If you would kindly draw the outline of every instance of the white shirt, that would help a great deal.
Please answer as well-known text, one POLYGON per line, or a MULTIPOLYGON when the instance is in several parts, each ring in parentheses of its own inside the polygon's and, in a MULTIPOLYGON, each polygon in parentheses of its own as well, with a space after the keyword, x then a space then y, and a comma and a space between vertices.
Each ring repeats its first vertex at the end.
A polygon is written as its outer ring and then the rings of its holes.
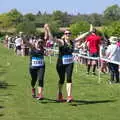
POLYGON ((15 41, 15 45, 17 46, 21 46, 22 42, 22 39, 21 38, 17 38, 15 41))
POLYGON ((115 44, 110 44, 112 45, 109 45, 107 49, 106 54, 109 60, 113 61, 120 62, 120 47, 115 44))

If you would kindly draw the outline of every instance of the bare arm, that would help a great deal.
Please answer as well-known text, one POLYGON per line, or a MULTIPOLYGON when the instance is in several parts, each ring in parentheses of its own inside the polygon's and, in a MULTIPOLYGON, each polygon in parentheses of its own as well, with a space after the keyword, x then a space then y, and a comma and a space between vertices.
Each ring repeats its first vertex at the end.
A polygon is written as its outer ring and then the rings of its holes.
POLYGON ((88 32, 84 33, 76 38, 75 41, 76 42, 80 41, 84 39, 89 35, 91 34, 91 32, 88 32))
POLYGON ((47 40, 53 40, 53 36, 50 29, 48 24, 45 24, 44 27, 45 34, 44 39, 47 40))
POLYGON ((28 38, 23 37, 23 39, 22 37, 23 41, 29 48, 34 49, 36 48, 30 43, 29 42, 27 39, 28 38))
POLYGON ((62 39, 58 39, 56 38, 54 39, 48 24, 46 24, 44 25, 45 37, 44 35, 45 40, 49 40, 49 39, 54 41, 58 43, 60 45, 64 44, 62 39))
POLYGON ((90 28, 89 32, 84 33, 76 38, 75 41, 75 42, 80 41, 83 39, 84 39, 92 33, 93 29, 93 25, 91 24, 90 23, 90 28))

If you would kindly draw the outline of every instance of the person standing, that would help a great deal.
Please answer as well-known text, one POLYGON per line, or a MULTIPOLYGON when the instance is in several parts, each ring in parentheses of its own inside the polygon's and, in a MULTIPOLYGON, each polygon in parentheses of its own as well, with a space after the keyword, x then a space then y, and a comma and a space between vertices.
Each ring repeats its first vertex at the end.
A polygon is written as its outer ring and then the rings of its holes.
MULTIPOLYGON (((56 39, 56 41, 59 45, 59 53, 57 61, 56 68, 59 78, 58 87, 58 91, 57 100, 58 102, 62 102, 64 101, 63 94, 63 87, 65 80, 65 76, 67 79, 66 87, 67 95, 67 102, 71 102, 73 100, 72 91, 72 76, 74 64, 73 57, 74 47, 75 42, 77 42, 82 39, 86 37, 89 33, 90 34, 89 32, 85 33, 86 34, 80 36, 74 40, 71 39, 71 32, 68 30, 66 30, 63 35, 62 39, 56 39)), ((48 35, 44 37, 46 38, 50 37, 50 39, 53 39, 48 25, 47 23, 44 27, 46 35, 48 35)))
MULTIPOLYGON (((91 28, 94 30, 92 30, 92 34, 87 37, 86 39, 86 43, 88 48, 89 56, 92 57, 99 57, 99 49, 101 41, 101 38, 98 34, 97 36, 97 32, 95 28, 91 28)), ((87 70, 87 74, 91 73, 90 72, 91 65, 93 67, 92 74, 95 75, 96 75, 95 71, 97 66, 97 61, 95 60, 88 60, 87 70)))
POLYGON ((14 51, 16 51, 16 55, 20 55, 21 57, 22 54, 22 50, 21 45, 22 47, 23 42, 22 38, 20 36, 16 36, 15 43, 16 50, 14 51))
POLYGON ((37 42, 35 44, 31 44, 28 40, 23 39, 23 40, 27 45, 27 46, 31 48, 30 55, 30 63, 29 70, 31 77, 32 81, 31 79, 32 94, 33 98, 36 98, 37 96, 38 101, 39 100, 43 99, 43 91, 44 83, 45 67, 45 60, 44 62, 45 49, 43 47, 44 41, 42 40, 35 41, 37 42), (36 83, 38 80, 38 95, 36 96, 36 88, 35 90, 36 83))
POLYGON ((120 64, 120 43, 118 42, 117 41, 118 38, 113 36, 109 38, 110 44, 107 49, 106 54, 107 57, 111 62, 107 63, 109 64, 110 73, 111 75, 110 79, 110 83, 119 83, 120 82, 119 79, 119 65, 114 63, 113 64, 112 61, 119 62, 120 64))

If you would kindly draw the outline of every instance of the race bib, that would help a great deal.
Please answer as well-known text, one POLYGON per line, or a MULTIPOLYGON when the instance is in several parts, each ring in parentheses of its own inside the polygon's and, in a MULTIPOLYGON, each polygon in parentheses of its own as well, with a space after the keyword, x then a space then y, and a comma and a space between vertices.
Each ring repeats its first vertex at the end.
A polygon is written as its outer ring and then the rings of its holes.
POLYGON ((62 58, 63 64, 68 64, 73 63, 73 56, 71 55, 64 55, 62 58))
POLYGON ((44 66, 44 61, 43 57, 32 57, 32 67, 37 67, 44 66))

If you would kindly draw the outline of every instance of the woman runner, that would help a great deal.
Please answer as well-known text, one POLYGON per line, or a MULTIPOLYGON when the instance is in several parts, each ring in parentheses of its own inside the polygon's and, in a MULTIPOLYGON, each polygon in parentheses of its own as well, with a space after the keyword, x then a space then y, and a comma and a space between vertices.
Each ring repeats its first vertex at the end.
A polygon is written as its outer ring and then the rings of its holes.
MULTIPOLYGON (((80 36, 74 40, 71 39, 71 32, 68 30, 67 29, 64 33, 64 37, 63 35, 62 39, 56 39, 56 40, 59 45, 59 53, 57 62, 56 67, 57 72, 59 76, 58 89, 57 101, 59 102, 63 102, 64 100, 62 92, 63 90, 63 86, 65 79, 65 73, 67 77, 66 89, 67 93, 67 102, 71 102, 73 100, 72 93, 72 76, 74 64, 73 61, 73 57, 72 53, 74 52, 74 44, 82 39, 84 39, 88 34, 89 36, 90 32, 88 32, 80 36)), ((50 37, 52 40, 52 36, 48 25, 47 23, 44 27, 46 35, 45 38, 46 38, 50 37)))

